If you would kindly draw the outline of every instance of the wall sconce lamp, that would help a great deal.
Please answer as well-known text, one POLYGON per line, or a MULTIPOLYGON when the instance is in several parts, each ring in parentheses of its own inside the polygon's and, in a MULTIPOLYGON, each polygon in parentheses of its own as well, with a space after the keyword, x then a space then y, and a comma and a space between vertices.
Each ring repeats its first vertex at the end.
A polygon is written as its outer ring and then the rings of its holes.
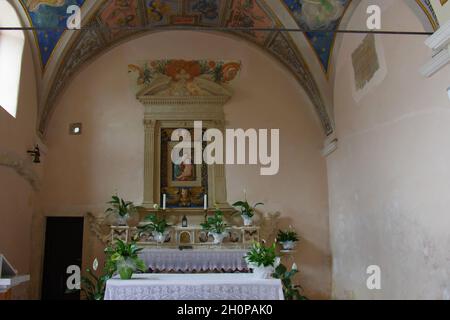
POLYGON ((31 155, 33 158, 33 163, 40 163, 40 150, 38 145, 33 149, 35 150, 28 150, 27 153, 31 155))

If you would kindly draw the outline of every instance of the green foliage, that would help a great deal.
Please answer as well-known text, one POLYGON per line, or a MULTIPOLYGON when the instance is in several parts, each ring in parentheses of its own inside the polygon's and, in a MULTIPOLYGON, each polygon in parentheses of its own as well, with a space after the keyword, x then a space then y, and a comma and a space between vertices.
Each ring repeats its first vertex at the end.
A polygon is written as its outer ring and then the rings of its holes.
POLYGON ((134 204, 130 201, 124 201, 126 200, 120 198, 116 195, 114 195, 113 197, 112 195, 112 200, 107 203, 111 206, 105 211, 108 214, 114 214, 121 217, 126 217, 136 212, 139 207, 134 206, 134 204))
POLYGON ((280 264, 275 270, 273 277, 281 280, 283 285, 283 289, 284 295, 286 300, 308 300, 308 298, 302 295, 301 292, 302 289, 301 286, 293 284, 293 277, 298 273, 298 269, 291 269, 289 272, 283 264, 280 264))
POLYGON ((274 266, 276 259, 276 249, 275 242, 272 246, 266 247, 262 244, 258 242, 255 242, 245 257, 246 261, 250 264, 259 267, 263 267, 274 266))
POLYGON ((138 253, 142 250, 142 248, 138 248, 135 242, 128 244, 118 239, 115 245, 110 246, 105 249, 105 253, 107 257, 105 268, 107 274, 111 274, 119 273, 121 279, 130 279, 134 271, 140 271, 145 272, 147 269, 144 262, 138 257, 138 253))
POLYGON ((87 300, 103 300, 104 298, 106 282, 113 276, 105 271, 100 277, 96 276, 92 270, 88 268, 86 271, 87 275, 81 277, 82 291, 85 293, 87 300))
POLYGON ((216 208, 215 212, 213 217, 208 217, 207 221, 203 223, 201 223, 202 228, 207 231, 220 234, 224 233, 228 227, 223 220, 223 213, 220 209, 216 208))
POLYGON ((277 235, 277 241, 280 242, 292 241, 295 242, 299 241, 298 236, 296 232, 292 230, 285 231, 281 230, 280 229, 277 235))
POLYGON ((248 202, 246 201, 238 201, 233 204, 234 207, 237 207, 241 215, 246 215, 244 216, 252 217, 254 216, 255 208, 259 205, 265 205, 262 203, 257 203, 253 206, 250 206, 248 202))
POLYGON ((141 234, 144 232, 153 231, 161 233, 164 233, 170 226, 164 218, 160 218, 155 214, 151 214, 147 216, 146 216, 144 220, 145 222, 149 222, 147 224, 140 226, 138 226, 139 232, 140 230, 139 234, 141 234))

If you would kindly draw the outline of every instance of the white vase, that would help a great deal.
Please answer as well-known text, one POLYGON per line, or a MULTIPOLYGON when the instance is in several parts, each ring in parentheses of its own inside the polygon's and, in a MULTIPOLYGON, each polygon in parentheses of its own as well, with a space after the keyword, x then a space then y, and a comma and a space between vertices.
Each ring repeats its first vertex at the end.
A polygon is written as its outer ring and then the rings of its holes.
POLYGON ((117 215, 116 220, 115 222, 116 226, 127 226, 128 221, 129 217, 128 215, 124 216, 117 215))
POLYGON ((210 232, 209 234, 213 236, 214 240, 213 239, 213 244, 220 244, 224 241, 223 240, 227 235, 227 233, 222 233, 210 232))
POLYGON ((154 231, 153 234, 154 239, 158 242, 156 243, 164 243, 166 239, 167 235, 167 231, 162 233, 160 232, 158 232, 154 231))
POLYGON ((252 224, 252 217, 250 217, 246 215, 242 215, 244 226, 251 226, 252 224))
POLYGON ((275 267, 273 266, 269 266, 265 267, 261 266, 254 266, 250 268, 252 268, 254 277, 258 278, 259 279, 268 279, 272 278, 272 276, 275 270, 275 267))
POLYGON ((293 250, 295 246, 295 242, 293 241, 285 241, 280 243, 282 243, 283 250, 293 250))
POLYGON ((259 279, 268 279, 272 278, 276 268, 280 265, 281 261, 280 257, 276 257, 274 262, 273 265, 269 266, 259 266, 253 263, 248 261, 247 258, 245 259, 249 268, 252 269, 254 277, 258 278, 259 279))

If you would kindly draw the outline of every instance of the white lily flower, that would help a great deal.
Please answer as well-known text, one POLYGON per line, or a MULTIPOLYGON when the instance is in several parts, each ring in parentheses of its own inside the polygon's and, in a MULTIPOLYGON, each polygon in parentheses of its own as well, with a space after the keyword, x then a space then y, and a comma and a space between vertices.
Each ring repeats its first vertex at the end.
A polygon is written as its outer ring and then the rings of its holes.
POLYGON ((280 257, 276 257, 275 259, 274 266, 275 268, 279 266, 281 262, 281 258, 280 257))
POLYGON ((98 264, 98 260, 96 257, 93 262, 93 265, 92 266, 94 271, 96 271, 98 268, 99 262, 98 264))
POLYGON ((298 268, 297 265, 295 264, 297 263, 293 263, 292 268, 292 270, 296 270, 297 272, 298 268))

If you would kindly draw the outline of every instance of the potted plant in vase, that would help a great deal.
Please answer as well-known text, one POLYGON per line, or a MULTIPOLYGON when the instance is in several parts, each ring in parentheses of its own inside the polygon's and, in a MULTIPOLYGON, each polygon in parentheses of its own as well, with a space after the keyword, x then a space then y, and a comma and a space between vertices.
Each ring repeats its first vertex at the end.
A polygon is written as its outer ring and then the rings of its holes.
POLYGON ((297 233, 293 230, 291 230, 293 229, 285 231, 281 230, 280 229, 277 235, 277 242, 281 243, 283 250, 289 251, 294 249, 295 245, 295 243, 299 241, 297 233))
POLYGON ((280 258, 276 256, 276 249, 275 242, 272 246, 266 247, 261 243, 255 242, 250 249, 245 258, 249 268, 253 269, 254 275, 258 278, 266 279, 271 278, 274 272, 276 267, 280 264, 280 258))
POLYGON ((138 257, 138 253, 142 250, 142 248, 138 248, 135 242, 128 244, 118 239, 115 244, 110 246, 105 249, 106 259, 105 267, 106 273, 112 275, 118 273, 122 280, 131 279, 132 275, 137 271, 145 272, 147 268, 146 267, 144 262, 138 257))
POLYGON ((214 244, 220 244, 227 235, 226 231, 228 227, 224 221, 223 220, 223 213, 220 209, 216 208, 215 212, 213 217, 208 217, 206 221, 205 222, 201 224, 203 230, 208 231, 208 235, 212 235, 214 239, 214 244))
POLYGON ((126 201, 120 198, 116 195, 112 196, 112 200, 107 203, 111 206, 104 212, 108 215, 115 215, 116 219, 115 223, 119 226, 126 226, 129 218, 136 213, 139 208, 134 205, 132 201, 126 201))
POLYGON ((255 211, 255 208, 259 205, 263 205, 263 203, 257 203, 253 206, 250 206, 248 202, 245 200, 243 201, 238 201, 233 204, 234 207, 237 207, 240 214, 243 219, 244 225, 245 226, 251 226, 253 221, 252 222, 255 211))
POLYGON ((155 239, 158 243, 164 243, 166 239, 168 233, 168 229, 170 226, 164 218, 160 218, 155 214, 150 214, 144 218, 144 222, 148 222, 144 225, 140 226, 138 226, 139 231, 139 235, 140 235, 145 232, 149 232, 150 231, 155 239))

